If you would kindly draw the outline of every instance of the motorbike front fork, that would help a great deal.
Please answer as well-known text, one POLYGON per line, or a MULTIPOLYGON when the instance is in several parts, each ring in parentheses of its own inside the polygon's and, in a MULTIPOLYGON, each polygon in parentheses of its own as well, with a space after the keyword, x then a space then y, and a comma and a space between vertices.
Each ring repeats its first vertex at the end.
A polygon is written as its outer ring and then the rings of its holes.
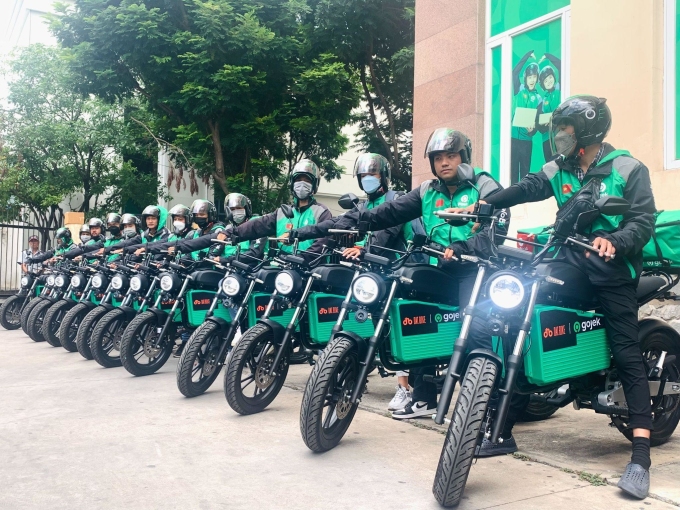
POLYGON ((167 317, 163 326, 153 344, 153 347, 156 348, 160 345, 174 316, 174 314, 180 302, 184 295, 189 284, 192 279, 191 276, 187 276, 175 301, 167 317))

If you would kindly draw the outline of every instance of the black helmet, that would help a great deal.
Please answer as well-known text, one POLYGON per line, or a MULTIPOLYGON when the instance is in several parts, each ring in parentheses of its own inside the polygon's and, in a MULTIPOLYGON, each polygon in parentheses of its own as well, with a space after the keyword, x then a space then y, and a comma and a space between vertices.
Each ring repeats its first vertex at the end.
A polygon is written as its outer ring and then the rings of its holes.
POLYGON ((106 217, 106 223, 107 227, 112 223, 116 223, 121 224, 121 215, 117 213, 108 213, 106 217))
MULTIPOLYGON (((545 79, 546 79, 550 76, 551 76, 556 79, 555 71, 554 70, 552 66, 547 66, 542 69, 541 70, 539 74, 539 82, 544 89, 545 89, 544 84, 545 79)), ((554 84, 553 86, 550 90, 554 89, 554 84)))
POLYGON ((195 215, 199 213, 207 213, 208 217, 208 223, 213 223, 217 221, 217 209, 213 203, 207 200, 201 199, 196 199, 192 204, 191 209, 191 213, 194 217, 195 222, 195 215))
POLYGON ((353 174, 357 179, 360 188, 364 191, 362 184, 362 176, 366 174, 371 174, 378 173, 380 176, 381 184, 384 191, 386 191, 389 187, 389 180, 391 177, 391 171, 389 161, 382 155, 375 153, 366 153, 360 155, 355 162, 353 174))
POLYGON ((134 224, 137 229, 139 229, 140 225, 140 221, 138 217, 136 215, 127 213, 122 215, 121 221, 121 225, 123 225, 134 224))
POLYGON ((612 119, 610 110, 606 103, 606 99, 587 95, 577 95, 569 98, 559 105, 553 113, 551 119, 550 134, 551 142, 554 151, 554 137, 559 126, 569 125, 573 126, 577 144, 576 150, 602 142, 611 128, 612 119))
POLYGON ((158 218, 158 228, 161 228, 160 221, 161 213, 160 208, 156 205, 149 205, 142 211, 141 218, 141 224, 143 228, 148 228, 146 224, 146 217, 151 216, 158 218))
POLYGON ((306 175, 312 180, 312 194, 316 193, 319 185, 320 171, 318 166, 312 161, 308 159, 301 159, 294 167, 291 173, 289 182, 291 193, 293 190, 293 185, 299 175, 306 175))
POLYGON ((80 228, 79 232, 79 236, 82 236, 83 234, 90 235, 90 228, 88 224, 83 224, 80 228))
POLYGON ((436 176, 434 164, 434 155, 441 152, 456 152, 460 154, 462 163, 470 164, 472 149, 471 143, 467 136, 461 132, 450 128, 437 128, 430 136, 427 143, 424 156, 429 158, 432 173, 436 176))
POLYGON ((95 227, 99 227, 101 230, 104 226, 102 220, 96 217, 93 217, 89 220, 88 225, 90 228, 95 227))
POLYGON ((539 67, 537 63, 535 62, 531 62, 533 63, 528 64, 525 69, 524 74, 525 86, 526 84, 526 78, 530 76, 538 76, 539 74, 539 67))
POLYGON ((240 193, 229 193, 225 198, 225 211, 227 218, 231 219, 231 208, 237 207, 241 207, 245 209, 246 213, 246 218, 249 219, 252 215, 252 204, 250 199, 244 195, 240 193))
POLYGON ((72 239, 72 235, 70 230, 66 227, 60 227, 56 232, 55 237, 57 241, 61 241, 60 245, 61 244, 65 244, 72 239))
POLYGON ((193 221, 193 217, 190 209, 186 206, 182 204, 177 204, 170 209, 169 214, 171 218, 175 216, 181 216, 185 218, 187 226, 190 226, 193 221))

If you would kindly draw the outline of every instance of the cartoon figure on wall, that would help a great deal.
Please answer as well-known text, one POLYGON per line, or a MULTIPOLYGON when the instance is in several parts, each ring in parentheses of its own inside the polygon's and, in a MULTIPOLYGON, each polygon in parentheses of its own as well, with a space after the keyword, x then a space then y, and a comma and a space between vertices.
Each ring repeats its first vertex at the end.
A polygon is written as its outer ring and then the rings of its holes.
POLYGON ((549 138, 549 133, 550 115, 558 107, 561 102, 561 93, 559 79, 561 68, 561 60, 553 55, 546 53, 539 62, 539 85, 542 90, 542 101, 539 106, 538 111, 538 131, 542 134, 544 159, 547 162, 553 159, 549 138))
POLYGON ((536 126, 538 118, 538 108, 541 103, 542 99, 536 88, 539 77, 539 67, 533 51, 528 51, 513 68, 513 114, 511 137, 511 183, 514 184, 523 178, 530 170, 532 153, 533 139, 537 131, 536 126))

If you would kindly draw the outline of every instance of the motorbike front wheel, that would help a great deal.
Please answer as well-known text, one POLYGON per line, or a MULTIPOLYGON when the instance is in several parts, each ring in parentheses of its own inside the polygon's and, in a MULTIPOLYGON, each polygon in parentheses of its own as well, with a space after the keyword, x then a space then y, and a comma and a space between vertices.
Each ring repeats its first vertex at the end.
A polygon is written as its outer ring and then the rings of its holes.
POLYGON ((244 415, 254 414, 262 411, 275 399, 282 387, 288 373, 290 352, 284 353, 275 376, 268 373, 280 346, 274 343, 274 336, 272 330, 264 324, 256 324, 246 332, 232 352, 225 369, 224 390, 227 401, 232 409, 238 413, 244 415))
POLYGON ((62 300, 61 300, 51 306, 45 315, 43 327, 43 335, 48 343, 54 347, 61 347, 61 343, 58 334, 62 320, 70 307, 71 307, 72 303, 62 300))
POLYGON ((29 337, 36 342, 42 342, 46 340, 42 330, 43 330, 44 320, 46 314, 48 310, 53 304, 53 302, 49 300, 44 300, 37 304, 32 310, 28 319, 27 328, 29 337))
POLYGON ((481 438, 482 426, 497 374, 497 366, 491 361, 485 358, 474 358, 470 362, 461 384, 460 391, 442 450, 433 485, 433 493, 439 504, 445 507, 455 506, 460 503, 473 460, 475 449, 481 438))
POLYGON ((121 355, 121 346, 123 333, 127 325, 125 318, 125 313, 119 309, 113 309, 106 313, 98 322, 89 343, 91 352, 95 361, 105 368, 111 368, 122 366, 121 355))
POLYGON ((177 368, 177 383, 179 391, 186 397, 194 397, 202 394, 207 391, 220 373, 222 360, 218 359, 220 349, 223 341, 219 324, 209 321, 202 324, 192 335, 182 353, 177 368))
POLYGON ((58 335, 61 346, 70 352, 77 352, 77 347, 76 342, 78 331, 83 320, 90 309, 86 304, 78 303, 66 313, 60 324, 58 335))
POLYGON ((350 403, 349 399, 356 384, 359 368, 356 348, 352 342, 345 338, 339 338, 332 341, 322 352, 313 369, 306 386, 300 412, 300 427, 303 440, 312 451, 323 452, 334 448, 341 440, 351 423, 359 405, 350 403))
POLYGON ((108 311, 107 309, 101 306, 98 306, 88 312, 82 321, 76 337, 76 346, 79 353, 87 360, 92 360, 93 358, 92 352, 90 346, 90 340, 99 321, 108 311))
POLYGON ((124 331, 121 341, 121 360, 124 367, 131 375, 142 376, 150 375, 158 371, 168 360, 172 352, 173 343, 168 338, 167 332, 164 339, 157 343, 158 336, 156 315, 151 312, 145 312, 138 315, 132 320, 124 331))
POLYGON ((21 325, 21 316, 20 311, 24 301, 28 297, 15 295, 6 299, 0 308, 0 325, 7 330, 17 330, 21 325))
POLYGON ((44 301, 44 298, 37 297, 30 301, 24 308, 21 314, 21 327, 25 334, 28 335, 28 330, 29 318, 32 311, 34 307, 38 305, 39 303, 44 301))

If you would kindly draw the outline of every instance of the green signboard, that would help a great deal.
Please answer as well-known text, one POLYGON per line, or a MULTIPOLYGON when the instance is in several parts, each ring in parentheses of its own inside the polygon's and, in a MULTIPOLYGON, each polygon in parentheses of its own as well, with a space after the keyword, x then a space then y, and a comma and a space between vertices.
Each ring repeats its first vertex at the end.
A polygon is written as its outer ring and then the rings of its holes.
POLYGON ((491 0, 490 27, 490 36, 492 37, 512 29, 523 24, 534 20, 556 10, 570 5, 570 0, 491 0))

